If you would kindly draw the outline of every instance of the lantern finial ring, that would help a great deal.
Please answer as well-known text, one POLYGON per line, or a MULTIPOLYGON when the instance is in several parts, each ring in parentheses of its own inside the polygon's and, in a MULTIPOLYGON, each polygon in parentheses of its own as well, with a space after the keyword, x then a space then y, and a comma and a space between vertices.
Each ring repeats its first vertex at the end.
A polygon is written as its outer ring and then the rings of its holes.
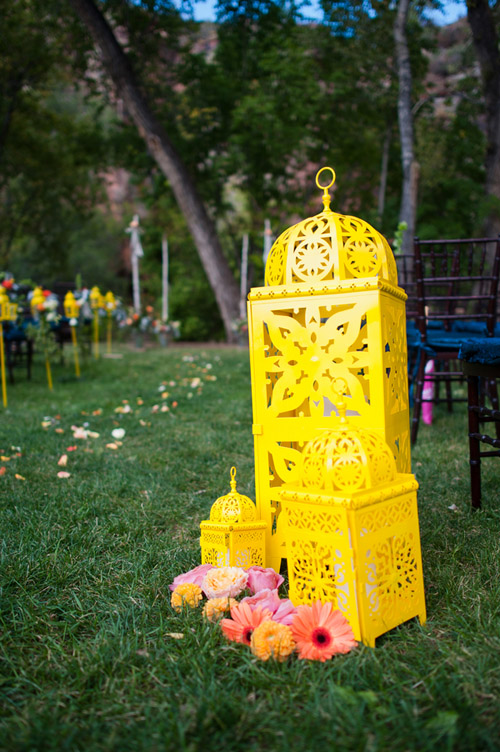
POLYGON ((330 210, 330 195, 328 189, 332 187, 336 179, 336 175, 334 170, 330 166, 325 166, 318 171, 316 177, 316 184, 319 188, 323 190, 323 203, 325 211, 330 210), (320 176, 328 170, 331 174, 331 181, 325 185, 322 185, 320 181, 320 176))

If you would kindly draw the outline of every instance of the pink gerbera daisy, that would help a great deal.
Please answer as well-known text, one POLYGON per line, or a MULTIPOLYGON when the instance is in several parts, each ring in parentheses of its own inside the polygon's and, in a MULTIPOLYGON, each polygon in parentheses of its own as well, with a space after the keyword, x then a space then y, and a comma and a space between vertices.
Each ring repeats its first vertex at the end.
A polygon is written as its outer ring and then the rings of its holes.
POLYGON ((222 619, 221 623, 221 627, 226 637, 230 640, 243 643, 249 646, 251 645, 251 639, 254 629, 262 622, 270 618, 270 612, 259 607, 254 610, 245 603, 239 603, 238 605, 231 608, 231 619, 227 618, 222 619))
POLYGON ((296 644, 299 658, 303 659, 318 660, 323 662, 329 659, 335 654, 348 652, 357 645, 351 627, 342 613, 338 610, 334 610, 331 603, 322 604, 318 601, 311 606, 302 605, 297 607, 297 612, 292 623, 291 628, 296 644))

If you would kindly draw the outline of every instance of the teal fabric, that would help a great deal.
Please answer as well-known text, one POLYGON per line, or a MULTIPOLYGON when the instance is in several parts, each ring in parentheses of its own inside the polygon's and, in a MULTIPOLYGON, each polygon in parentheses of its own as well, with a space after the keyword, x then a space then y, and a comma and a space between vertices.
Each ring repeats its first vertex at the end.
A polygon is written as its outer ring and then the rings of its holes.
POLYGON ((486 365, 500 365, 500 337, 495 337, 479 340, 472 340, 464 341, 459 351, 459 359, 470 363, 474 363, 486 365))

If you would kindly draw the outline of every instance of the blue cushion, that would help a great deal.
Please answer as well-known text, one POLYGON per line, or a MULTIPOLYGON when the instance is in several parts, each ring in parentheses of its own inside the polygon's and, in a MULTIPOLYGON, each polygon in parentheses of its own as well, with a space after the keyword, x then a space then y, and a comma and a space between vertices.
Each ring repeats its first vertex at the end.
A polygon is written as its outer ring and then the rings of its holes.
POLYGON ((454 321, 452 325, 452 331, 468 333, 473 334, 479 334, 484 336, 488 335, 487 327, 485 322, 469 320, 467 321, 454 321))
POLYGON ((472 363, 491 365, 500 365, 500 338, 494 337, 480 340, 468 340, 463 343, 459 352, 459 359, 472 363))

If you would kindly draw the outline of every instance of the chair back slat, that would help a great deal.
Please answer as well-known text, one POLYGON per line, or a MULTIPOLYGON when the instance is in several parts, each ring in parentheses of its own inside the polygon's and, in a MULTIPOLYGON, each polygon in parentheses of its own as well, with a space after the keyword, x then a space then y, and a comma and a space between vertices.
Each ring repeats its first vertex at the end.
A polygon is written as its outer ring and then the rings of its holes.
POLYGON ((481 238, 422 241, 415 237, 414 250, 414 266, 416 295, 417 325, 425 342, 429 323, 436 320, 442 323, 444 330, 450 330, 454 322, 471 320, 484 322, 488 335, 493 336, 497 314, 500 261, 500 238, 481 238))

